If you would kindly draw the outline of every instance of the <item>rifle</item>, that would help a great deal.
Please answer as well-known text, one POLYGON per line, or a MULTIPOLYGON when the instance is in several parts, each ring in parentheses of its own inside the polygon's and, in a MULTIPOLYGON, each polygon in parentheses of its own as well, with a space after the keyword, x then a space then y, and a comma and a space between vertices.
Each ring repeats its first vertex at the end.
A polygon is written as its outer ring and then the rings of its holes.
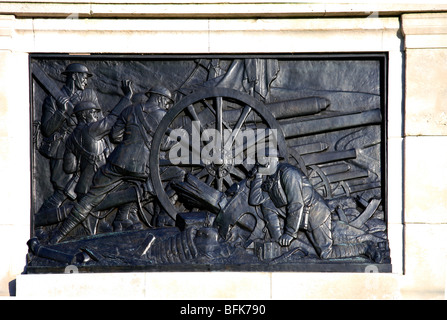
MULTIPOLYGON (((64 94, 51 78, 44 72, 38 64, 34 63, 32 65, 32 74, 37 81, 47 93, 51 96, 57 101, 62 98, 68 98, 66 94, 64 94)), ((67 106, 67 113, 70 114, 73 112, 74 107, 72 103, 68 99, 67 106)))

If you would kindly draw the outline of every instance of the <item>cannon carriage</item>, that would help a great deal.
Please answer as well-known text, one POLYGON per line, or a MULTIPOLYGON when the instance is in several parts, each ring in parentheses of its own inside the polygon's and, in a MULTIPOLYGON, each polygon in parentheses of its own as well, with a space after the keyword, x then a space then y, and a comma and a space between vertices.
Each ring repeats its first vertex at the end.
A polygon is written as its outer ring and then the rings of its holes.
MULTIPOLYGON (((380 188, 380 184, 377 180, 377 173, 355 164, 357 159, 358 149, 378 147, 381 140, 374 141, 374 146, 340 147, 342 142, 330 147, 328 143, 323 141, 294 145, 300 137, 355 128, 361 128, 348 135, 354 139, 369 134, 360 129, 364 126, 380 124, 382 119, 380 109, 356 113, 319 115, 322 111, 327 109, 331 102, 325 98, 314 97, 269 104, 265 104, 244 93, 226 88, 216 88, 197 91, 181 100, 167 115, 163 120, 155 134, 151 152, 151 166, 156 170, 151 170, 151 178, 157 192, 157 198, 173 218, 177 212, 165 194, 160 172, 171 166, 178 166, 167 159, 167 152, 161 151, 161 144, 165 135, 170 135, 175 127, 188 128, 187 137, 188 141, 180 141, 188 152, 188 157, 179 166, 183 168, 188 167, 189 172, 220 191, 224 191, 234 183, 244 179, 256 163, 255 155, 250 156, 247 152, 257 153, 254 149, 256 144, 268 145, 269 141, 265 135, 259 138, 253 136, 247 143, 234 144, 241 129, 256 130, 276 130, 275 142, 284 160, 298 167, 309 176, 313 184, 319 191, 323 197, 329 200, 336 197, 361 195, 364 191, 380 188), (193 156, 200 157, 203 149, 203 141, 193 141, 194 138, 202 139, 201 132, 211 127, 222 133, 222 139, 225 128, 229 133, 224 141, 222 141, 222 154, 208 163, 194 162, 193 156), (202 126, 196 130, 196 136, 191 132, 194 120, 202 126), (277 115, 287 108, 287 114, 277 115), (243 153, 245 158, 235 159, 243 153), (196 110, 198 104, 201 111, 196 110)), ((349 136, 340 141, 349 140, 349 136)))

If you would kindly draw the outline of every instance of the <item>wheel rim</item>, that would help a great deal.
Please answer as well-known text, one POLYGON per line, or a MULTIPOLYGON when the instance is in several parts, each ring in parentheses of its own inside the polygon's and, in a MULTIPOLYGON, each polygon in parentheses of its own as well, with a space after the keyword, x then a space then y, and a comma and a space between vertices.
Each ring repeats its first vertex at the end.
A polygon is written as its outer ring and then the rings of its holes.
MULTIPOLYGON (((282 130, 279 124, 263 103, 240 91, 224 88, 207 88, 192 93, 178 102, 169 110, 160 123, 153 137, 150 156, 151 179, 157 198, 164 210, 175 220, 178 210, 171 202, 165 190, 161 176, 160 169, 167 165, 163 163, 161 147, 165 134, 181 123, 214 118, 214 122, 201 123, 201 133, 214 126, 214 132, 221 135, 222 148, 220 154, 209 163, 192 163, 188 168, 193 174, 202 179, 209 185, 214 187, 221 192, 232 183, 243 179, 249 169, 249 164, 243 162, 237 165, 235 163, 235 147, 236 139, 241 139, 242 128, 252 127, 265 129, 269 132, 276 132, 276 142, 281 156, 288 160, 288 150, 282 130), (251 116, 253 123, 249 121, 251 116), (228 133, 225 137, 222 133, 228 133), (231 129, 226 132, 225 129, 231 129)), ((254 143, 262 142, 257 134, 254 143)), ((195 151, 203 156, 203 149, 195 151)), ((247 149, 242 147, 243 152, 248 154, 247 149)))

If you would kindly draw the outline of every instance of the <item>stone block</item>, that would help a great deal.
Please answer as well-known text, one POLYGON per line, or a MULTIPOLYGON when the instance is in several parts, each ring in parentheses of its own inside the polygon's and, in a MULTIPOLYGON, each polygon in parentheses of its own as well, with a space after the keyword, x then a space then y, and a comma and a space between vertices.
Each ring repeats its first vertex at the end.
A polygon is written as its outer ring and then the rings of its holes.
POLYGON ((402 30, 405 36, 405 47, 408 49, 416 49, 447 48, 447 14, 444 12, 439 12, 435 13, 424 13, 406 14, 402 15, 402 30))
POLYGON ((447 254, 446 245, 447 225, 443 224, 406 224, 405 231, 405 274, 401 281, 401 290, 404 297, 410 299, 444 299, 445 295, 446 268, 446 260, 447 254))
POLYGON ((421 49, 419 50, 407 50, 406 55, 406 87, 405 92, 406 96, 405 117, 405 135, 447 135, 447 109, 446 105, 447 97, 447 91, 445 77, 447 70, 447 49, 421 49))
POLYGON ((105 299, 148 299, 155 300, 174 299, 186 299, 190 300, 199 299, 269 299, 271 282, 270 273, 238 273, 228 272, 218 273, 186 272, 182 273, 170 272, 159 272, 155 273, 111 273, 87 274, 79 273, 51 275, 21 275, 17 277, 16 289, 18 298, 31 299, 70 299, 80 297, 84 299, 98 298, 105 299))
POLYGON ((362 300, 381 299, 397 299, 401 298, 399 290, 399 276, 394 274, 370 273, 368 268, 364 273, 353 274, 335 273, 309 273, 305 275, 300 275, 288 273, 276 273, 272 275, 272 298, 284 300, 297 299, 328 299, 332 300, 343 299, 358 299, 362 300))
POLYGON ((431 136, 429 137, 407 137, 405 140, 405 187, 404 191, 405 199, 404 205, 405 211, 405 223, 447 223, 447 172, 445 169, 447 166, 447 149, 444 147, 447 143, 447 137, 439 136, 431 136))

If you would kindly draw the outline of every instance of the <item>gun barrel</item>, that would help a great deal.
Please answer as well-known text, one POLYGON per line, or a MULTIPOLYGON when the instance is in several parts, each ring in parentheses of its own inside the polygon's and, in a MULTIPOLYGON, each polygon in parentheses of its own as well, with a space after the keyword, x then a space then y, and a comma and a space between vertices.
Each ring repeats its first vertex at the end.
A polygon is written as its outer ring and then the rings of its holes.
POLYGON ((331 163, 336 161, 352 159, 356 158, 356 149, 348 149, 350 150, 339 151, 335 151, 320 153, 308 154, 302 156, 304 162, 307 166, 319 164, 331 163))
POLYGON ((361 126, 365 125, 378 124, 381 122, 382 118, 380 109, 375 109, 357 113, 339 115, 323 118, 315 118, 310 120, 294 121, 290 119, 285 121, 281 121, 280 124, 286 138, 290 138, 333 131, 361 126))
POLYGON ((73 263, 76 257, 73 255, 63 252, 42 246, 37 239, 38 238, 32 238, 27 243, 29 248, 31 252, 33 252, 36 256, 64 263, 69 264, 73 263))
POLYGON ((330 101, 328 99, 319 97, 310 97, 306 98, 284 101, 273 103, 266 104, 267 107, 272 113, 276 119, 284 119, 291 118, 299 116, 310 115, 316 114, 326 109, 330 105, 330 101))
MULTIPOLYGON (((307 98, 304 98, 265 104, 267 108, 277 120, 280 119, 285 119, 308 115, 316 114, 326 109, 330 105, 330 101, 328 99, 319 97, 311 97, 307 98)), ((240 110, 228 110, 224 112, 224 118, 227 123, 235 123, 240 117, 240 110)), ((246 123, 260 122, 261 118, 253 114, 246 119, 246 123)))
MULTIPOLYGON (((35 63, 33 63, 32 68, 32 73, 37 81, 40 83, 44 90, 45 90, 56 100, 61 97, 66 97, 66 96, 59 88, 54 82, 40 67, 40 66, 35 63)), ((69 101, 68 102, 68 107, 70 108, 71 112, 74 108, 73 104, 69 101)))

